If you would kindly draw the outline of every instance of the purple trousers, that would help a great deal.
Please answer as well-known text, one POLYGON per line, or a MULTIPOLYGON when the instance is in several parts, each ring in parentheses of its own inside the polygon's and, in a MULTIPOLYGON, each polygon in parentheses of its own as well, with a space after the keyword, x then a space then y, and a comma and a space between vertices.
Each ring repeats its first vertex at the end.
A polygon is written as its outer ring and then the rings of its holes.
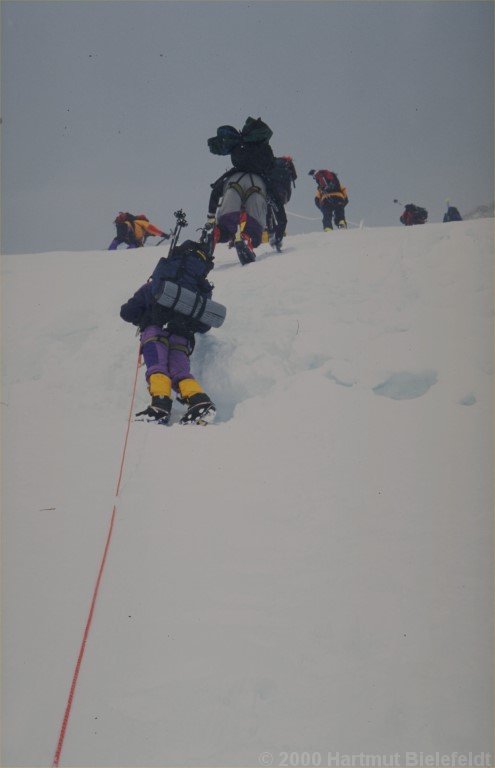
MULTIPOLYGON (((117 249, 119 245, 120 245, 126 242, 122 240, 120 240, 116 237, 117 238, 114 238, 110 245, 109 244, 108 250, 113 250, 117 249)), ((136 244, 132 243, 126 245, 128 249, 139 247, 136 244)))
MULTIPOLYGON (((220 229, 220 242, 226 242, 236 233, 241 213, 242 212, 230 212, 219 216, 217 223, 220 229)), ((247 222, 244 230, 251 238, 254 247, 256 247, 261 243, 263 228, 258 221, 247 213, 247 222)))
POLYGON ((178 391, 178 385, 181 380, 194 378, 191 374, 189 361, 190 347, 186 338, 169 332, 156 325, 150 325, 141 334, 141 349, 146 367, 146 380, 154 373, 161 373, 171 378, 173 390, 178 391))

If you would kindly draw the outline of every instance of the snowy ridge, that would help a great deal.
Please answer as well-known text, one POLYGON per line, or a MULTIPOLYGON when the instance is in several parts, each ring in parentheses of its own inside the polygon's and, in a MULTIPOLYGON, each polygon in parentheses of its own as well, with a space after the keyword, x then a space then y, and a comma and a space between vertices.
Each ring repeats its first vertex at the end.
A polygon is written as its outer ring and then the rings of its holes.
POLYGON ((494 211, 495 205, 493 201, 490 205, 479 205, 464 217, 464 218, 469 220, 483 218, 494 218, 494 211))
MULTIPOLYGON (((191 368, 217 405, 217 422, 208 428, 183 428, 176 424, 184 409, 175 403, 171 427, 132 424, 114 535, 60 764, 93 766, 256 765, 261 752, 300 751, 394 753, 411 749, 446 752, 490 751, 491 717, 490 569, 491 563, 492 266, 493 220, 288 236, 283 254, 260 247, 257 263, 241 268, 233 251, 217 247, 214 298, 228 306, 225 326, 198 338, 191 368)), ((49 764, 52 757, 110 516, 137 355, 135 331, 118 318, 120 305, 146 280, 166 246, 135 251, 41 254, 3 257, 3 358, 4 714, 3 763, 12 766, 49 764)), ((135 411, 149 400, 141 372, 135 411)))

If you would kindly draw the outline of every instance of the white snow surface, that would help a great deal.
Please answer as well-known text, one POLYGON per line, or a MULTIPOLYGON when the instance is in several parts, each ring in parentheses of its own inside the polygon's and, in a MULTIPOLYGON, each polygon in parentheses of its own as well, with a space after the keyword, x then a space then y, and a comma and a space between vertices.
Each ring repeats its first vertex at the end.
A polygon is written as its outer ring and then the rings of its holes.
MULTIPOLYGON (((277 766, 283 752, 404 753, 491 752, 492 700, 492 529, 493 219, 416 227, 362 229, 286 237, 285 253, 259 247, 257 263, 241 268, 232 249, 217 247, 213 297, 229 308, 223 327, 198 337, 191 368, 217 406, 218 417, 211 427, 181 427, 177 422, 185 408, 176 402, 170 427, 132 422, 113 532, 63 748, 61 766, 256 766, 261 753, 271 753, 277 766)), ((166 246, 136 250, 3 256, 3 430, 2 766, 51 765, 110 523, 138 353, 135 329, 119 318, 120 305, 147 279, 166 246)), ((139 375, 134 412, 149 403, 143 368, 139 375)))

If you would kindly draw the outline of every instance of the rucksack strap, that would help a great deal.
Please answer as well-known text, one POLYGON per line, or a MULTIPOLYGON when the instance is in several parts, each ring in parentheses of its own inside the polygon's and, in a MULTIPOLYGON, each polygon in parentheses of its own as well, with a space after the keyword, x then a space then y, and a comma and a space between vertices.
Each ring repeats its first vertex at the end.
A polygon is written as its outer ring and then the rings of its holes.
POLYGON ((174 344, 170 344, 170 350, 180 351, 184 353, 188 356, 190 356, 191 352, 189 345, 184 345, 176 343, 172 343, 174 344))
POLYGON ((241 208, 245 208, 246 203, 249 197, 253 194, 259 194, 266 199, 266 196, 262 189, 254 184, 253 179, 251 174, 250 178, 252 186, 245 190, 244 190, 240 184, 240 181, 248 174, 243 174, 238 181, 229 182, 226 189, 233 189, 239 194, 241 201, 241 208))
POLYGON ((207 301, 207 297, 203 295, 198 292, 190 315, 193 318, 200 317, 204 311, 207 301))
POLYGON ((182 287, 178 284, 177 283, 177 287, 178 289, 177 294, 172 304, 169 308, 172 313, 176 306, 179 301, 182 290, 182 287))
POLYGON ((168 337, 162 334, 157 334, 153 336, 148 338, 143 342, 142 341, 141 347, 142 347, 146 344, 152 342, 157 342, 161 343, 165 346, 169 347, 170 346, 169 342, 168 337))

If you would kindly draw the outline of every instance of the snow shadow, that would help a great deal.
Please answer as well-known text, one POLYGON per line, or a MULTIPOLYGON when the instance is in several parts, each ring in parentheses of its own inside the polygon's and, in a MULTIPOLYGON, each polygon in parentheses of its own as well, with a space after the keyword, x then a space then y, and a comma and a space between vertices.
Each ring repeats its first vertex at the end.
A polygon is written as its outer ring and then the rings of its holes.
POLYGON ((375 394, 397 400, 418 398, 424 395, 437 381, 437 372, 432 370, 428 370, 420 373, 413 373, 405 371, 394 373, 383 382, 372 388, 375 394))

